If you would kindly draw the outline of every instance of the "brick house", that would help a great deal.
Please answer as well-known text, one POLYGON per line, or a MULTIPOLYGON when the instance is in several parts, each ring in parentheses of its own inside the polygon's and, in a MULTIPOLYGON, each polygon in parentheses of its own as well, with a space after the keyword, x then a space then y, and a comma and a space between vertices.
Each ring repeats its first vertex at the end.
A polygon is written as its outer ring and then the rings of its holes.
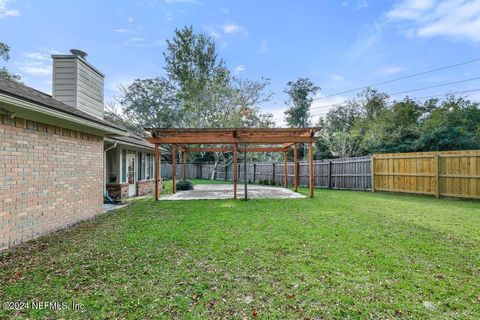
POLYGON ((117 198, 146 194, 154 188, 152 147, 143 138, 132 135, 125 128, 104 120, 103 74, 87 62, 85 53, 74 49, 70 55, 53 55, 53 79, 52 96, 18 83, 0 77, 0 251, 44 234, 63 228, 101 213, 105 188, 112 193, 117 185, 117 198))

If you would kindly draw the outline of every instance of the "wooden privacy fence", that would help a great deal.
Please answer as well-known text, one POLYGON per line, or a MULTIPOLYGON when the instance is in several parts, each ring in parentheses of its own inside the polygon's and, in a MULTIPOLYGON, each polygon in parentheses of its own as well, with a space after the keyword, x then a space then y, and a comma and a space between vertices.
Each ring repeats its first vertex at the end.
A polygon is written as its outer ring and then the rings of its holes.
MULTIPOLYGON (((363 157, 319 160, 314 162, 314 183, 315 187, 324 188, 362 190, 370 190, 371 186, 371 156, 363 157)), ((285 163, 281 163, 261 162, 257 163, 247 162, 247 181, 253 183, 258 183, 262 180, 267 180, 276 184, 284 184, 285 174, 285 163)), ((191 163, 187 164, 188 178, 211 179, 213 168, 213 164, 205 163, 191 163)), ((308 162, 304 161, 298 162, 299 182, 299 186, 308 186, 308 162)), ((215 176, 216 180, 233 180, 233 164, 218 170, 215 176)), ((294 183, 294 162, 287 162, 287 177, 288 185, 292 186, 294 183)), ((161 168, 161 177, 172 179, 172 171, 171 164, 162 163, 161 168)), ((241 157, 238 165, 239 181, 244 181, 244 167, 241 157)), ((182 178, 184 173, 183 164, 177 163, 176 178, 182 178)))
MULTIPOLYGON (((426 152, 413 153, 377 154, 371 156, 348 158, 318 160, 314 162, 314 187, 323 188, 378 191, 387 192, 396 192, 426 195, 480 199, 480 150, 464 151, 426 152)), ((272 181, 276 184, 285 184, 284 163, 256 163, 248 162, 247 167, 247 182, 258 183, 262 180, 272 181)), ((199 163, 189 163, 188 168, 188 178, 211 179, 214 164, 199 163)), ((299 175, 299 186, 308 186, 308 163, 300 161, 298 165, 299 175)), ((219 169, 215 176, 215 180, 232 180, 233 174, 233 165, 219 169)), ((292 186, 294 182, 294 162, 287 162, 287 177, 288 185, 292 186)), ((172 178, 171 164, 162 163, 160 175, 164 178, 172 178)), ((238 165, 239 181, 244 181, 244 170, 241 157, 238 165)), ((177 178, 183 178, 183 164, 178 164, 177 178)))
POLYGON ((416 153, 388 154, 374 154, 372 162, 373 174, 373 187, 372 191, 379 191, 398 192, 433 195, 437 197, 443 196, 480 199, 480 150, 467 151, 426 152, 416 153))

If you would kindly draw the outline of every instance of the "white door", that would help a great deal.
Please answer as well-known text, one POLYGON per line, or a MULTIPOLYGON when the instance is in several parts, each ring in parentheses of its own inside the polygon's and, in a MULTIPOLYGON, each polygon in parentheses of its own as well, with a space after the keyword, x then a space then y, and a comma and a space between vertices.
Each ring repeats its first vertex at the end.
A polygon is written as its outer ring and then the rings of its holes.
POLYGON ((133 153, 128 153, 127 156, 127 181, 129 184, 128 192, 128 196, 131 197, 136 195, 136 191, 135 166, 135 154, 133 153))

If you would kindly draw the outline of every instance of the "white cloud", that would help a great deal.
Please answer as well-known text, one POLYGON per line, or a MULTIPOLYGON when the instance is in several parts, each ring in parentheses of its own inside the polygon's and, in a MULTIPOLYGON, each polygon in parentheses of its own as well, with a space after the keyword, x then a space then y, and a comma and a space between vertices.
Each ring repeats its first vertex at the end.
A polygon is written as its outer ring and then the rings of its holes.
POLYGON ((399 22, 399 26, 404 29, 406 34, 410 36, 423 37, 443 36, 449 38, 467 40, 475 42, 480 42, 480 0, 403 0, 398 2, 391 10, 387 12, 386 17, 393 22, 399 22))
MULTIPOLYGON (((41 60, 50 61, 51 57, 51 55, 43 52, 27 52, 23 53, 23 56, 27 58, 37 60, 41 60)), ((53 52, 52 53, 53 55, 53 52)))
POLYGON ((50 66, 46 66, 38 62, 34 62, 30 61, 32 62, 24 62, 18 63, 18 68, 21 72, 32 75, 37 76, 46 76, 51 75, 52 70, 50 66))
POLYGON ((402 71, 404 69, 398 66, 386 66, 377 71, 377 74, 382 75, 390 75, 398 73, 402 71))
POLYGON ((242 64, 240 65, 239 65, 234 68, 234 72, 235 74, 239 74, 245 71, 246 69, 244 65, 242 64))
POLYGON ((204 30, 212 37, 216 39, 218 39, 222 37, 222 35, 218 32, 216 28, 208 26, 203 26, 204 30))
POLYGON ((127 30, 122 28, 116 28, 118 29, 114 29, 114 31, 119 33, 123 33, 127 32, 127 30))
POLYGON ((127 21, 130 23, 132 23, 136 21, 137 20, 133 17, 128 17, 127 21))
POLYGON ((19 11, 15 9, 11 9, 7 7, 7 4, 14 1, 8 0, 0 0, 0 19, 6 17, 16 17, 20 15, 20 13, 19 11))
POLYGON ((242 33, 245 35, 247 35, 247 31, 244 27, 237 24, 231 23, 227 23, 222 26, 222 29, 225 34, 229 34, 242 33))
POLYGON ((128 42, 132 43, 141 42, 145 41, 146 39, 142 37, 133 37, 129 39, 128 38, 128 42))
POLYGON ((262 110, 266 113, 270 113, 273 115, 273 119, 275 122, 277 127, 284 127, 286 126, 285 119, 285 112, 287 108, 286 107, 282 107, 280 108, 268 110, 262 110))
POLYGON ((22 53, 23 59, 19 61, 15 61, 14 63, 22 75, 40 77, 44 77, 51 76, 52 72, 52 63, 51 54, 58 54, 58 51, 44 48, 41 48, 36 51, 31 51, 22 53))
POLYGON ((343 81, 344 79, 344 77, 338 74, 333 74, 332 76, 331 74, 331 79, 334 81, 338 82, 339 81, 343 81))
POLYGON ((362 34, 358 36, 356 40, 350 47, 347 51, 345 55, 346 59, 355 60, 365 53, 370 47, 375 44, 382 35, 383 23, 378 22, 374 22, 373 26, 371 27, 362 34))
POLYGON ((183 3, 194 4, 198 5, 202 5, 203 4, 199 1, 195 0, 165 0, 165 2, 170 4, 183 3))
POLYGON ((128 39, 125 45, 127 46, 143 48, 148 48, 164 46, 165 42, 160 40, 150 41, 143 37, 133 37, 128 39))
POLYGON ((367 8, 369 5, 367 1, 365 0, 355 0, 353 1, 342 1, 341 4, 342 7, 351 7, 357 10, 361 10, 367 8))
POLYGON ((328 112, 328 111, 345 102, 348 98, 344 96, 334 96, 330 97, 322 98, 324 96, 317 96, 317 98, 321 98, 313 101, 310 108, 310 113, 312 117, 312 123, 316 123, 320 117, 324 117, 328 112))
POLYGON ((261 44, 259 50, 260 53, 262 54, 266 54, 268 51, 268 47, 267 42, 263 39, 262 38, 261 44))

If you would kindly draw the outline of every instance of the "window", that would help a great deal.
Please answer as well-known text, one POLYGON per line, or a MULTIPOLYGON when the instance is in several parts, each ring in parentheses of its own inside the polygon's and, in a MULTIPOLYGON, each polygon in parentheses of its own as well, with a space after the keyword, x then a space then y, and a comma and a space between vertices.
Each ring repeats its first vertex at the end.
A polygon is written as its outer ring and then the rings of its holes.
POLYGON ((147 179, 147 174, 148 176, 146 169, 146 163, 145 165, 146 159, 146 154, 144 153, 143 152, 141 161, 142 175, 142 179, 147 179))
POLYGON ((151 154, 149 154, 148 169, 150 179, 153 179, 154 177, 154 156, 151 154))
POLYGON ((145 164, 144 169, 145 167, 145 173, 146 177, 144 178, 148 179, 151 179, 149 167, 150 159, 150 154, 146 154, 145 164))
POLYGON ((127 181, 126 178, 126 173, 127 153, 125 149, 122 149, 121 160, 121 182, 123 183, 127 181))
POLYGON ((143 163, 142 159, 144 158, 142 153, 140 151, 138 154, 138 172, 137 177, 138 175, 138 180, 143 180, 144 178, 144 165, 142 168, 142 163, 143 163))
POLYGON ((116 160, 117 150, 113 149, 113 150, 108 151, 106 155, 107 159, 107 169, 106 167, 107 175, 107 183, 116 183, 117 181, 117 174, 115 170, 116 168, 115 164, 116 160))
POLYGON ((147 179, 151 179, 155 178, 153 174, 153 167, 154 169, 153 161, 153 154, 149 154, 151 153, 147 154, 146 165, 147 179))

